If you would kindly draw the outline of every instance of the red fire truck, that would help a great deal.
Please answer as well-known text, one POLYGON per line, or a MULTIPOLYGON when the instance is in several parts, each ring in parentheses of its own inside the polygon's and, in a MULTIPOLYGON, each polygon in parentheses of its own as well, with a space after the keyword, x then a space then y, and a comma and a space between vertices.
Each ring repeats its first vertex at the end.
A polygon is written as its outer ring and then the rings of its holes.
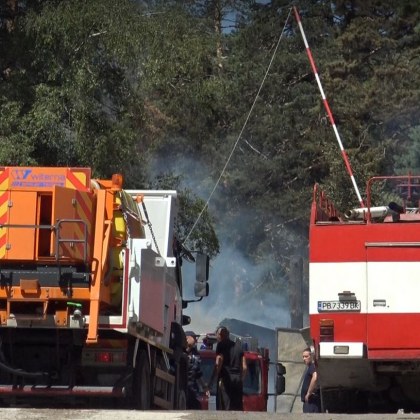
POLYGON ((420 176, 400 176, 395 177, 374 177, 367 182, 367 206, 341 213, 319 188, 315 187, 310 220, 309 297, 310 330, 315 350, 324 411, 335 412, 395 412, 399 409, 420 410, 420 334, 418 334, 420 322, 420 247, 420 212, 419 208, 420 176), (379 202, 380 198, 388 198, 389 204, 384 206, 379 202))
MULTIPOLYGON (((270 366, 269 351, 267 348, 258 348, 258 343, 256 339, 249 337, 237 337, 242 343, 247 364, 247 374, 244 381, 243 388, 243 405, 244 411, 267 411, 267 405, 269 393, 268 389, 269 375, 269 364, 270 366)), ((215 363, 216 356, 215 349, 216 338, 214 334, 207 334, 204 340, 208 346, 199 350, 201 361, 201 367, 203 374, 203 379, 205 383, 209 382, 215 363)), ((200 397, 201 406, 203 410, 216 410, 216 383, 210 391, 210 397, 207 397, 203 391, 200 397)), ((280 363, 277 370, 278 376, 276 390, 276 394, 281 394, 284 390, 284 379, 283 375, 285 372, 283 367, 280 363)))

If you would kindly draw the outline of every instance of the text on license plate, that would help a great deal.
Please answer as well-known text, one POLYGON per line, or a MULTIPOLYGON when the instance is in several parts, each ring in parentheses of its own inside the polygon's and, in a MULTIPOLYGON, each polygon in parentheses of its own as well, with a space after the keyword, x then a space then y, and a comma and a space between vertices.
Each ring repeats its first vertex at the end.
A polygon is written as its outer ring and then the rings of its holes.
POLYGON ((318 312, 341 311, 361 311, 361 304, 360 300, 342 301, 318 301, 318 312))

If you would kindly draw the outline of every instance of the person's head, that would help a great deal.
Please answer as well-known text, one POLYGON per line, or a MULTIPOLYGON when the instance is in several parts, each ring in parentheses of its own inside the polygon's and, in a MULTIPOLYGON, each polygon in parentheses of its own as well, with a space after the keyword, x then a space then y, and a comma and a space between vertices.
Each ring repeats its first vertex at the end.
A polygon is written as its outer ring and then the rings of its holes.
POLYGON ((223 326, 219 326, 216 332, 217 341, 219 342, 222 341, 227 340, 229 337, 229 332, 227 328, 223 326))
POLYGON ((196 337, 191 335, 189 335, 186 337, 187 341, 187 349, 186 347, 187 352, 193 351, 192 350, 196 345, 196 337))
POLYGON ((308 347, 303 350, 302 355, 303 360, 306 365, 311 365, 309 364, 313 363, 313 358, 311 349, 308 347))
POLYGON ((192 331, 186 331, 185 334, 187 343, 186 348, 187 351, 189 352, 196 347, 197 342, 197 338, 200 337, 192 331))

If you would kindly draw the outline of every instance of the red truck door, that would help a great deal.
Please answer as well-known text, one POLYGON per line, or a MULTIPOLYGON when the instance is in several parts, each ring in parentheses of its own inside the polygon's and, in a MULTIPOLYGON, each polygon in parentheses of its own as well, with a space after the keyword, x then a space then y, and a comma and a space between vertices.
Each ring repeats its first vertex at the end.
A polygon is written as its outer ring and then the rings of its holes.
MULTIPOLYGON (((420 263, 420 242, 401 241, 386 241, 366 243, 367 251, 367 274, 368 318, 367 322, 368 328, 368 354, 369 358, 387 359, 420 357, 420 335, 414 333, 418 328, 420 321, 420 263)), ((402 228, 401 224, 394 224, 394 228, 402 228)), ((417 225, 410 225, 407 229, 413 229, 417 225)))

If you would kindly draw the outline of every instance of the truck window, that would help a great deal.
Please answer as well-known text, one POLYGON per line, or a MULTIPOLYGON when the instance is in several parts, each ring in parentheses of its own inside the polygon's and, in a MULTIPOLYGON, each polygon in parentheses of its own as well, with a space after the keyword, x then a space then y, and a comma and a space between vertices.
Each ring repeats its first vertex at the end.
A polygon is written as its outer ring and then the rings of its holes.
MULTIPOLYGON (((243 392, 248 395, 255 394, 259 394, 261 391, 261 370, 260 365, 257 360, 247 360, 248 369, 243 386, 243 392)), ((201 368, 203 375, 203 379, 205 383, 208 383, 212 374, 215 362, 213 358, 207 358, 201 357, 201 368)), ((212 395, 216 395, 216 383, 214 383, 212 388, 210 391, 212 395)))
POLYGON ((261 391, 261 371, 259 363, 255 360, 247 360, 247 368, 248 366, 247 374, 245 378, 243 386, 243 390, 244 394, 259 394, 261 391))
MULTIPOLYGON (((205 384, 206 383, 207 384, 210 380, 214 368, 215 360, 212 358, 201 358, 201 368, 203 375, 202 377, 205 384)), ((216 382, 215 380, 211 389, 210 388, 210 393, 213 395, 217 394, 216 393, 216 382)))

